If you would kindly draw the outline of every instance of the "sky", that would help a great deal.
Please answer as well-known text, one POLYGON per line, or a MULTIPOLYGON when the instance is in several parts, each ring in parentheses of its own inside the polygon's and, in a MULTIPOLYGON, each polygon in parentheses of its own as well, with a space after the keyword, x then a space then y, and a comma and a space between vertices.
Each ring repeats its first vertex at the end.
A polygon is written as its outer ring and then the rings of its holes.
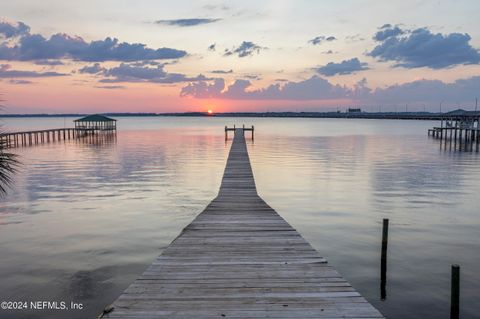
POLYGON ((425 0, 378 1, 368 0, 316 1, 287 0, 265 1, 191 1, 93 0, 75 1, 53 0, 0 0, 0 91, 5 113, 184 112, 193 111, 233 112, 242 111, 343 111, 350 107, 360 107, 366 111, 446 111, 459 108, 474 110, 476 97, 480 97, 480 31, 480 1, 470 0, 443 1, 425 0))

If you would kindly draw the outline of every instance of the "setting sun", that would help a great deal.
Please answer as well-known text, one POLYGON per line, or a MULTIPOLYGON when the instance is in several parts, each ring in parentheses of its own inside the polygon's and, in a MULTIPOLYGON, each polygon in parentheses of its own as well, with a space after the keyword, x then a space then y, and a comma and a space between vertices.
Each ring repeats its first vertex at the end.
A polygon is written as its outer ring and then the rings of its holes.
POLYGON ((213 114, 213 111, 210 109, 209 108, 207 112, 209 115, 213 114))

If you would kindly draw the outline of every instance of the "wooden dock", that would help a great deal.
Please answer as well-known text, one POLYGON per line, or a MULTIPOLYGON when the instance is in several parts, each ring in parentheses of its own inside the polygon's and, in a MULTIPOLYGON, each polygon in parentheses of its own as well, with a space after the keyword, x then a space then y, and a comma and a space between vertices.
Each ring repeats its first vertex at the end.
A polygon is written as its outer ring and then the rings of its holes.
POLYGON ((218 196, 195 218, 138 279, 134 281, 114 303, 103 312, 103 318, 313 318, 383 318, 381 314, 357 292, 351 286, 337 271, 327 264, 326 260, 291 226, 258 196, 246 146, 244 130, 236 129, 218 196))
POLYGON ((441 140, 446 148, 448 147, 452 148, 452 145, 454 150, 473 151, 479 152, 480 148, 480 129, 474 128, 447 127, 446 127, 435 127, 428 130, 428 136, 441 140))
POLYGON ((440 146, 446 150, 474 151, 478 152, 480 148, 480 112, 474 111, 467 111, 459 109, 459 110, 452 111, 444 114, 441 119, 440 126, 438 126, 428 129, 428 136, 430 136, 441 141, 440 146))
MULTIPOLYGON (((82 138, 87 136, 98 135, 98 131, 92 128, 57 128, 55 129, 50 129, 31 131, 11 132, 0 134, 0 141, 5 147, 9 148, 31 146, 39 144, 54 142, 58 141, 82 138)), ((116 131, 112 131, 110 133, 114 132, 116 131)))

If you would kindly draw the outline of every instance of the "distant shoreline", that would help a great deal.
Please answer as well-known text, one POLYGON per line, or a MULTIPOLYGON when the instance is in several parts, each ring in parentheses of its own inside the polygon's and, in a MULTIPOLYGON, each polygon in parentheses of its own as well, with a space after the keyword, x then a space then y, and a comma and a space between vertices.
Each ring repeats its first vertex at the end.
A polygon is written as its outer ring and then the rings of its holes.
MULTIPOLYGON (((446 115, 441 113, 421 112, 354 112, 350 113, 346 112, 261 112, 236 112, 207 114, 207 112, 185 112, 183 113, 101 113, 101 114, 114 117, 169 117, 173 116, 180 117, 241 117, 264 118, 338 118, 361 119, 393 119, 416 120, 438 120, 446 115)), ((0 114, 0 118, 33 118, 72 117, 81 117, 89 114, 79 113, 71 113, 67 114, 0 114)))

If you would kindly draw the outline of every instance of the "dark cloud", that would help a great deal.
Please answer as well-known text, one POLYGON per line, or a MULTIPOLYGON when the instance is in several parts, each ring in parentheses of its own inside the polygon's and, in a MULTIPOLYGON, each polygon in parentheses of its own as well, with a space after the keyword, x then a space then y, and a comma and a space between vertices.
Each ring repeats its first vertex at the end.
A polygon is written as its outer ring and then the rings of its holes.
POLYGON ((35 83, 33 82, 28 80, 16 79, 10 79, 8 82, 8 83, 13 84, 22 85, 35 83))
POLYGON ((436 108, 441 100, 464 104, 471 103, 471 97, 476 95, 480 86, 480 76, 457 80, 451 84, 438 80, 429 80, 425 79, 401 84, 397 84, 373 90, 368 87, 366 78, 349 87, 331 84, 328 80, 315 76, 306 80, 295 82, 278 79, 281 83, 273 84, 263 88, 251 90, 251 83, 246 80, 238 80, 226 87, 224 79, 216 79, 212 81, 201 81, 190 83, 181 90, 181 96, 189 96, 197 98, 207 98, 249 100, 333 100, 336 105, 339 100, 347 100, 365 104, 375 105, 379 103, 392 105, 400 103, 421 104, 426 104, 436 108))
POLYGON ((397 26, 393 27, 389 24, 384 24, 380 29, 372 38, 376 41, 383 41, 393 36, 397 36, 402 34, 405 32, 402 30, 397 26))
POLYGON ((30 29, 27 25, 22 22, 19 22, 15 24, 4 21, 0 21, 0 35, 1 35, 6 38, 10 38, 19 36, 25 34, 29 33, 30 29))
POLYGON ((209 45, 207 49, 208 51, 212 51, 212 52, 216 51, 216 44, 214 43, 210 45, 209 45))
POLYGON ((217 74, 229 74, 233 73, 233 70, 231 69, 229 70, 216 70, 210 71, 210 73, 217 74))
POLYGON ((124 89, 125 87, 126 86, 116 85, 102 85, 98 86, 95 86, 95 88, 104 89, 114 90, 115 89, 124 89))
POLYGON ((274 100, 320 100, 344 98, 353 93, 353 91, 344 87, 337 85, 333 85, 326 80, 316 76, 311 77, 313 78, 298 82, 287 82, 282 86, 279 84, 273 84, 263 89, 251 90, 247 90, 252 84, 247 80, 237 80, 231 85, 226 88, 224 79, 216 79, 212 85, 206 81, 201 81, 189 84, 182 89, 180 96, 192 96, 198 98, 217 98, 253 100, 261 100, 265 99, 274 100))
POLYGON ((189 19, 182 19, 162 20, 158 20, 154 22, 157 24, 167 25, 171 26, 188 27, 200 25, 208 24, 216 22, 221 21, 221 19, 215 18, 216 19, 208 18, 191 18, 189 19))
POLYGON ((0 67, 0 78, 30 78, 51 77, 66 76, 69 74, 65 74, 56 72, 43 72, 31 71, 17 70, 13 70, 11 69, 11 65, 7 64, 1 64, 0 67))
POLYGON ((163 65, 159 65, 155 67, 149 67, 137 66, 125 63, 121 63, 120 65, 112 68, 101 70, 99 74, 105 77, 100 82, 105 83, 134 82, 167 83, 165 84, 195 81, 200 81, 211 80, 202 75, 199 75, 195 77, 189 77, 183 74, 166 72, 163 65))
POLYGON ((252 42, 248 41, 243 41, 240 46, 235 48, 231 50, 226 49, 224 53, 224 56, 236 55, 241 58, 244 57, 251 56, 255 54, 259 54, 261 50, 267 49, 264 47, 262 47, 252 42))
POLYGON ((53 35, 48 39, 39 34, 32 34, 27 31, 18 34, 13 43, 10 41, 0 41, 0 60, 19 60, 17 61, 71 59, 81 61, 99 62, 106 61, 121 61, 125 62, 147 60, 172 59, 180 58, 186 55, 185 51, 169 48, 164 48, 154 49, 148 48, 145 44, 121 42, 118 39, 109 37, 104 40, 87 42, 80 37, 59 33, 53 35))
POLYGON ((37 60, 34 62, 36 65, 40 65, 55 66, 64 65, 64 63, 62 61, 58 60, 37 60))
POLYGON ((436 106, 442 100, 453 102, 465 102, 465 98, 469 103, 472 97, 478 95, 478 89, 480 86, 480 76, 476 76, 470 78, 457 80, 451 83, 447 83, 439 80, 430 80, 424 79, 402 84, 396 84, 383 88, 377 88, 371 94, 370 99, 382 103, 398 103, 398 101, 411 101, 421 103, 432 103, 436 106))
POLYGON ((148 60, 146 61, 144 61, 130 62, 129 65, 136 66, 156 66, 160 65, 173 64, 177 62, 175 61, 173 61, 161 63, 156 61, 148 60))
POLYGON ((356 34, 354 35, 346 36, 345 39, 346 41, 351 43, 352 42, 358 42, 363 41, 366 39, 362 37, 361 34, 356 34))
POLYGON ((214 79, 212 84, 205 81, 193 82, 182 88, 180 95, 181 97, 189 96, 197 98, 222 98, 222 92, 225 87, 225 81, 222 79, 214 79))
POLYGON ((479 51, 471 46, 469 42, 472 38, 467 34, 453 33, 444 35, 439 33, 434 34, 426 28, 421 28, 413 30, 402 30, 396 27, 386 25, 373 37, 378 40, 379 44, 367 55, 377 58, 381 61, 392 61, 396 62, 394 66, 399 67, 411 68, 426 67, 434 69, 448 68, 456 65, 477 64, 480 62, 480 55, 479 51))
POLYGON ((332 36, 318 36, 308 41, 308 43, 310 43, 314 45, 319 45, 326 41, 329 42, 331 42, 337 40, 336 37, 332 36))
POLYGON ((101 67, 102 66, 98 63, 95 63, 95 64, 88 66, 86 66, 80 69, 79 70, 80 73, 93 74, 97 74, 102 72, 106 70, 105 68, 101 67))
POLYGON ((256 74, 247 74, 243 75, 244 78, 254 80, 260 80, 262 79, 260 75, 256 74))
POLYGON ((349 60, 343 60, 342 62, 338 63, 331 62, 324 66, 315 69, 317 73, 327 76, 340 75, 344 75, 354 73, 360 71, 369 69, 367 63, 360 62, 358 58, 353 58, 349 60))
POLYGON ((338 53, 331 50, 326 50, 328 51, 323 51, 322 54, 324 54, 328 55, 338 53))
POLYGON ((206 4, 208 5, 204 5, 203 8, 210 11, 213 10, 218 10, 227 11, 231 8, 225 5, 220 5, 206 4))

